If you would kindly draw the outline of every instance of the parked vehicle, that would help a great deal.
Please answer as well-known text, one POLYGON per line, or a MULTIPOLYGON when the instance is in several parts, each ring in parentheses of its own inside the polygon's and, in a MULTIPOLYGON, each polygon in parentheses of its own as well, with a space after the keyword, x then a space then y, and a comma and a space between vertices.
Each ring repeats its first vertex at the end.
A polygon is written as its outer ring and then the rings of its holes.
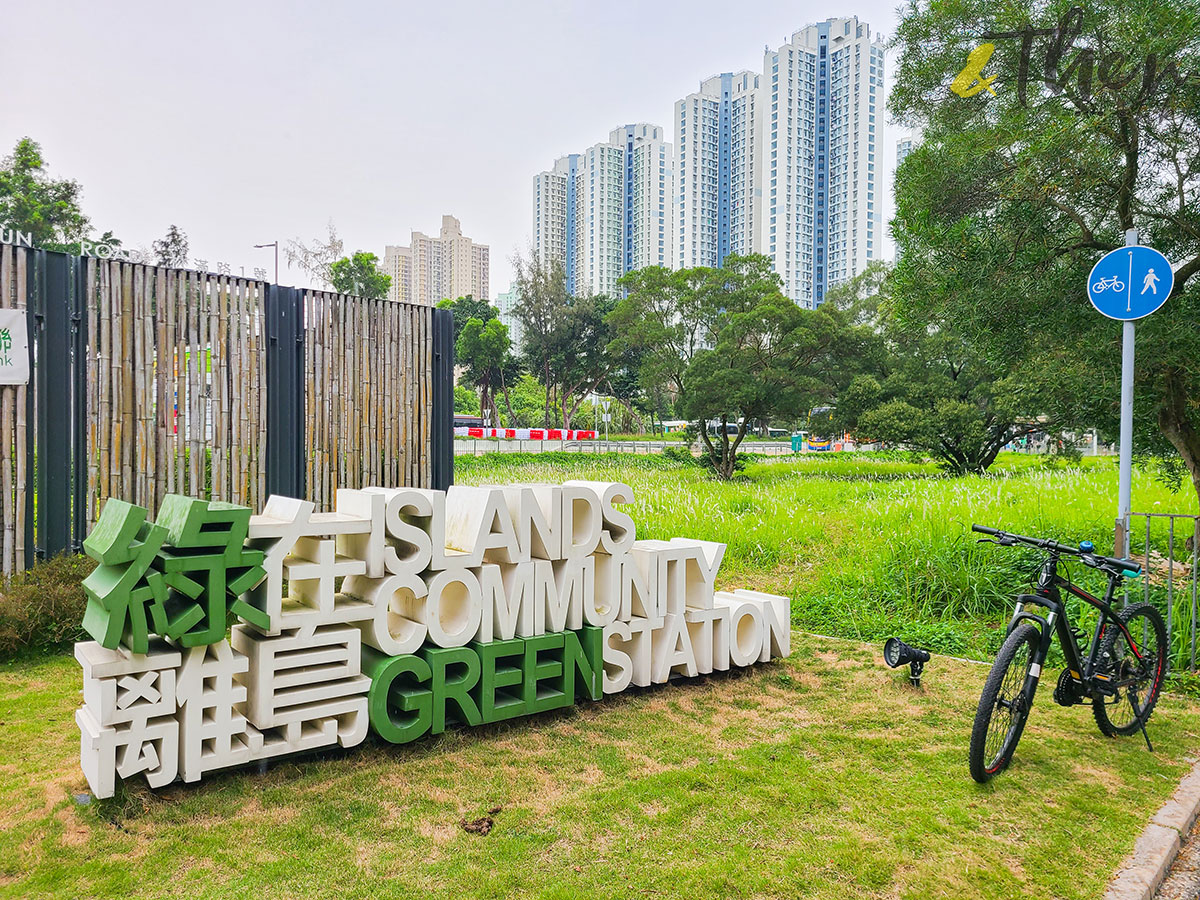
POLYGON ((969 753, 969 770, 976 782, 985 783, 1008 767, 1026 724, 1053 635, 1057 634, 1067 665, 1058 677, 1053 696, 1060 705, 1070 706, 1090 701, 1099 731, 1106 736, 1131 735, 1140 730, 1151 747, 1145 728, 1159 696, 1167 668, 1167 636, 1163 618, 1151 603, 1136 603, 1117 611, 1112 606, 1117 588, 1125 577, 1137 577, 1142 567, 1136 562, 1097 554, 1090 540, 1073 547, 1050 540, 1028 537, 973 524, 972 531, 991 536, 980 541, 1008 547, 1024 544, 1046 552, 1034 593, 1018 595, 1006 636, 984 685, 971 734, 969 753), (1084 565, 1103 571, 1109 579, 1104 599, 1096 598, 1059 573, 1060 561, 1063 556, 1077 557, 1084 565), (1064 590, 1100 612, 1085 654, 1086 633, 1073 627, 1060 591, 1064 590), (1030 610, 1030 606, 1046 609, 1046 615, 1030 610))

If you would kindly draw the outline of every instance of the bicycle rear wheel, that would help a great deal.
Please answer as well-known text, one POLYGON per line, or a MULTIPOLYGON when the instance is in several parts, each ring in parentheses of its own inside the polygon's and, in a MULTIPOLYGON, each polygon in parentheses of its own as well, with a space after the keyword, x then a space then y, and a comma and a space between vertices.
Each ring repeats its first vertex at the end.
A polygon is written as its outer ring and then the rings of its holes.
POLYGON ((1154 606, 1148 603, 1139 603, 1125 608, 1119 615, 1123 628, 1108 625, 1102 638, 1098 657, 1102 665, 1100 673, 1109 677, 1113 690, 1111 695, 1096 694, 1093 698, 1093 712, 1100 731, 1106 736, 1129 735, 1138 731, 1149 718, 1158 699, 1167 668, 1167 634, 1162 616, 1154 606))
POLYGON ((1026 696, 1024 689, 1040 642, 1040 633, 1033 625, 1025 623, 1018 626, 1007 638, 999 651, 983 688, 971 736, 968 762, 972 779, 984 784, 1009 765, 1028 718, 1032 695, 1026 696))

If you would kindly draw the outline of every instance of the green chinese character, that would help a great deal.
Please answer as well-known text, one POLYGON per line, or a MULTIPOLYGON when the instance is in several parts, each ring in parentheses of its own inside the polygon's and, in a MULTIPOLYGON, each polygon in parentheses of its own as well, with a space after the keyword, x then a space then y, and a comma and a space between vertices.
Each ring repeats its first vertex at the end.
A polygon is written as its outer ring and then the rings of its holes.
MULTIPOLYGON (((163 605, 168 591, 162 574, 152 569, 154 559, 166 537, 166 530, 147 521, 147 509, 111 498, 106 503, 94 528, 84 543, 84 551, 100 564, 83 582, 87 603, 83 620, 83 628, 104 647, 114 649, 122 643, 134 653, 147 653, 150 628, 147 618, 148 604, 156 631, 166 630, 167 622, 163 605)), ((185 630, 195 621, 182 625, 185 630)))
POLYGON ((148 510, 116 499, 108 499, 93 530, 84 543, 85 552, 100 564, 84 581, 87 604, 82 627, 105 648, 114 649, 121 644, 134 653, 148 653, 148 636, 154 632, 177 640, 184 648, 212 644, 225 638, 228 612, 264 629, 269 627, 269 617, 240 598, 264 578, 263 552, 243 548, 249 526, 250 508, 167 494, 155 523, 147 522, 148 510))
POLYGON ((166 633, 185 647, 207 645, 224 639, 227 628, 227 613, 232 613, 261 628, 269 628, 269 617, 241 598, 265 577, 262 551, 244 548, 251 512, 249 508, 217 501, 205 501, 178 495, 166 495, 155 522, 166 531, 166 545, 155 560, 155 568, 161 571, 168 590, 164 606, 170 623, 188 621, 186 628, 173 627, 166 633))

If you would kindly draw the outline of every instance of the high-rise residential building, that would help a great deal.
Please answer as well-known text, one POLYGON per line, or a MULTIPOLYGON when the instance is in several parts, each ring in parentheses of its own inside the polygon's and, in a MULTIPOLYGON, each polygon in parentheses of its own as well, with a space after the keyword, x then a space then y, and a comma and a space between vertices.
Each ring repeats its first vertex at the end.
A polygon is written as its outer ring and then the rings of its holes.
POLYGON ((832 18, 799 30, 777 50, 765 52, 762 82, 762 250, 772 257, 787 296, 810 308, 822 303, 827 288, 860 273, 871 260, 881 258, 883 235, 882 155, 877 159, 884 119, 884 48, 881 39, 872 40, 869 26, 854 17, 832 18))
POLYGON ((747 71, 712 76, 701 83, 700 90, 676 102, 674 119, 677 151, 676 208, 677 267, 719 266, 728 254, 757 252, 759 203, 762 191, 756 180, 760 152, 757 137, 760 121, 759 75, 747 71))
POLYGON ((568 293, 574 294, 574 263, 575 193, 579 154, 571 154, 557 159, 552 169, 540 173, 534 177, 533 194, 533 251, 544 266, 556 261, 566 269, 568 293))
POLYGON ((412 254, 411 247, 387 245, 385 249, 384 257, 380 266, 381 270, 392 278, 387 299, 397 302, 411 302, 412 266, 412 254))
MULTIPOLYGON (((916 145, 920 140, 921 131, 919 129, 909 133, 900 138, 896 141, 896 147, 895 164, 897 170, 905 159, 912 151, 916 145)), ((900 258, 900 251, 898 243, 895 247, 894 258, 897 263, 900 258)), ((893 179, 893 187, 895 183, 893 179)))
POLYGON ((857 17, 833 18, 801 29, 777 50, 765 50, 762 73, 725 73, 705 79, 698 90, 675 103, 677 165, 677 263, 680 267, 720 265, 729 253, 763 253, 771 257, 787 296, 810 308, 822 303, 827 288, 860 272, 868 262, 881 256, 883 236, 883 159, 875 151, 883 146, 884 46, 857 17))
POLYGON ((393 277, 388 299, 425 305, 434 305, 443 299, 453 299, 468 295, 485 301, 489 299, 490 270, 489 247, 475 242, 462 234, 461 225, 457 218, 445 214, 439 235, 435 237, 416 231, 412 232, 410 247, 387 245, 381 269, 393 277))
POLYGON ((534 249, 542 263, 559 262, 564 267, 569 294, 615 294, 620 291, 616 281, 627 272, 650 265, 671 266, 673 258, 672 232, 674 187, 674 159, 671 145, 664 141, 661 127, 638 122, 611 131, 608 141, 596 144, 581 152, 558 158, 552 168, 533 177, 533 217, 534 249))
POLYGON ((513 283, 507 291, 497 294, 494 305, 497 309, 499 321, 507 327, 514 354, 520 351, 522 340, 522 324, 515 314, 515 310, 521 299, 517 286, 513 283))

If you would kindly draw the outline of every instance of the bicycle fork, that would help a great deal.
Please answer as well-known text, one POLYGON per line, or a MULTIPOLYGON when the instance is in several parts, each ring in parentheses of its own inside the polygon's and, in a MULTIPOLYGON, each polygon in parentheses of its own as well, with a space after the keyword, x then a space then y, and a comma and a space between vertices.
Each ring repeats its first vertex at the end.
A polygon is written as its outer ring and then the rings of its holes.
MULTIPOLYGON (((1020 694, 1027 710, 1031 709, 1035 694, 1056 628, 1064 629, 1063 621, 1057 604, 1050 599, 1037 595, 1021 595, 1016 598, 1016 606, 1008 627, 1008 634, 1012 632, 1021 621, 1033 622, 1039 633, 1039 641, 1033 653, 1027 675, 1020 694), (1027 611, 1024 607, 1027 602, 1048 608, 1046 617, 1027 611)), ((1068 640, 1075 651, 1073 639, 1070 635, 1059 634, 1065 650, 1068 640)), ((1072 671, 1078 671, 1078 653, 1067 653, 1076 660, 1072 671)))

